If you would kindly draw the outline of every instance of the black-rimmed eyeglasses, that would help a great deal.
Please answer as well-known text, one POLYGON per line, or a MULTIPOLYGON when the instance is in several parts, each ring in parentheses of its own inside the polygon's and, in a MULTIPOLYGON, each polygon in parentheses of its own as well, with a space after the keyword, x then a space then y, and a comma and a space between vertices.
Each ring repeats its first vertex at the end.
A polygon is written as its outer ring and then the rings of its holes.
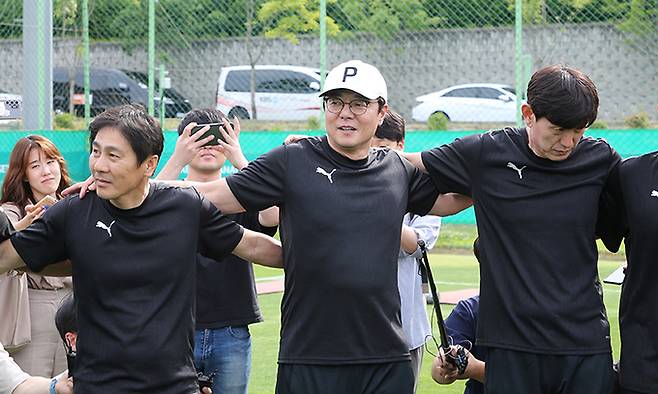
POLYGON ((340 114, 347 103, 351 112, 355 115, 360 115, 364 114, 367 110, 370 103, 377 102, 377 100, 372 100, 372 101, 361 99, 356 99, 349 102, 344 102, 342 99, 333 97, 328 97, 324 99, 325 108, 328 112, 336 114, 340 114))

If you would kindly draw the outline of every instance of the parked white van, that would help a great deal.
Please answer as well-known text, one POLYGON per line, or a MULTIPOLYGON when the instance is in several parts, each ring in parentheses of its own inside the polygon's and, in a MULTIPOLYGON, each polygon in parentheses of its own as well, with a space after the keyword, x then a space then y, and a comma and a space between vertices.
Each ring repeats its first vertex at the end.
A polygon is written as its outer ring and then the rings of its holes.
MULTIPOLYGON (((321 107, 320 88, 320 70, 315 68, 283 65, 256 65, 255 70, 255 96, 257 119, 262 120, 306 120, 312 116, 319 116, 321 107)), ((232 117, 236 116, 243 119, 249 119, 253 117, 251 112, 250 85, 251 66, 247 65, 238 66, 222 67, 218 81, 216 108, 232 117)))

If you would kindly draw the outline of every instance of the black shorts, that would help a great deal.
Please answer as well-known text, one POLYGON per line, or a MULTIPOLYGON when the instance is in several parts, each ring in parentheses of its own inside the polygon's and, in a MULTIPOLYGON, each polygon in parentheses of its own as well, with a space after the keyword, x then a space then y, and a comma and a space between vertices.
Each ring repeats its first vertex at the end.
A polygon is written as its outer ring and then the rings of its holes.
POLYGON ((336 365, 279 364, 277 376, 276 394, 389 394, 413 394, 414 380, 413 370, 410 361, 372 364, 336 365))
POLYGON ((529 393, 538 394, 612 394, 614 382, 611 354, 579 355, 551 355, 530 353, 490 347, 486 363, 485 376, 485 394, 525 394, 529 393))

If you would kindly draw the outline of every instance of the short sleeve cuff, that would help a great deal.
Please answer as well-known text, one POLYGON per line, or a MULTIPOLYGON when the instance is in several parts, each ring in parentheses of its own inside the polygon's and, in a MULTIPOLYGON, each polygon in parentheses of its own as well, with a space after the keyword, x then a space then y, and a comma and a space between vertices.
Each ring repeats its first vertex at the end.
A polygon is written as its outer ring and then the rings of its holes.
POLYGON ((47 264, 39 264, 30 252, 30 248, 22 243, 20 232, 13 235, 10 239, 12 245, 18 254, 31 272, 39 272, 44 269, 47 264))

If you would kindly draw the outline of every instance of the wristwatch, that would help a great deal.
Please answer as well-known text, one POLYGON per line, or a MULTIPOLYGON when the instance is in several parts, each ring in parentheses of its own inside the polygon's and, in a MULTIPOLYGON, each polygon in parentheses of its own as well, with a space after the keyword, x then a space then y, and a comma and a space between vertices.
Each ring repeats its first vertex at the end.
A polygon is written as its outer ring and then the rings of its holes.
POLYGON ((52 394, 57 394, 56 389, 56 385, 58 381, 59 380, 55 377, 54 379, 53 377, 51 381, 49 393, 52 394))

